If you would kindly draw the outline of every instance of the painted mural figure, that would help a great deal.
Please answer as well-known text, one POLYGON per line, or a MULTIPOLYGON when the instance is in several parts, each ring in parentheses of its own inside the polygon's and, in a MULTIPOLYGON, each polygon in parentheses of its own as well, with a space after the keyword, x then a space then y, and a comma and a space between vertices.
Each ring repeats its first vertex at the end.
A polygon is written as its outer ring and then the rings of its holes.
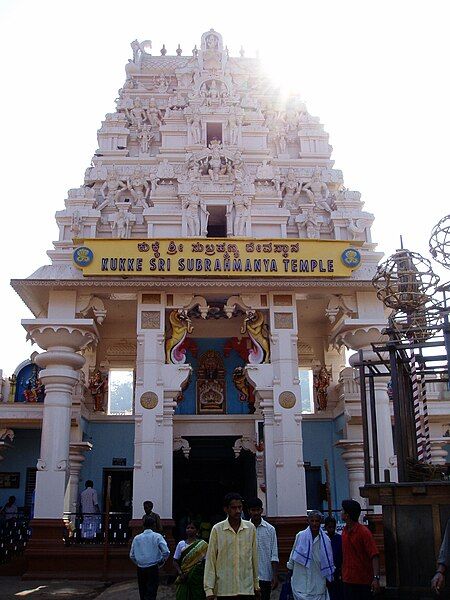
POLYGON ((326 410, 327 408, 328 395, 327 392, 331 379, 330 375, 327 370, 326 367, 322 366, 319 371, 319 372, 314 375, 314 388, 316 392, 316 396, 318 408, 318 410, 326 410))
POLYGON ((254 364, 268 363, 270 360, 270 352, 269 337, 266 324, 264 322, 264 318, 261 312, 256 310, 247 311, 241 331, 242 334, 248 333, 249 336, 253 344, 253 348, 249 351, 248 360, 249 363, 254 364))
POLYGON ((104 412, 104 402, 105 394, 107 390, 107 380, 102 374, 99 370, 96 370, 90 379, 89 384, 89 389, 91 393, 92 397, 94 401, 94 412, 104 412))
POLYGON ((172 329, 171 337, 166 339, 165 346, 167 364, 184 364, 186 360, 186 349, 182 347, 182 346, 187 334, 193 331, 192 323, 186 311, 182 309, 170 311, 169 319, 172 329))

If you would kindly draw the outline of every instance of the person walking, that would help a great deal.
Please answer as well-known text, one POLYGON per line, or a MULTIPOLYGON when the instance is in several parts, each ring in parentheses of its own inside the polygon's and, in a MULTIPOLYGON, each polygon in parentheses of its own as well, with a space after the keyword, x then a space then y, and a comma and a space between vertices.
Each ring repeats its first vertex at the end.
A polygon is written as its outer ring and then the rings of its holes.
POLYGON ((336 533, 336 519, 331 516, 327 516, 324 522, 324 526, 326 533, 330 539, 333 555, 333 560, 335 568, 334 576, 332 581, 327 583, 328 593, 329 591, 330 600, 343 600, 342 577, 342 536, 336 533))
POLYGON ((80 495, 80 511, 82 516, 81 531, 81 537, 84 539, 94 539, 100 530, 101 518, 97 492, 92 485, 94 485, 92 480, 87 480, 85 484, 85 489, 80 495))
POLYGON ((278 549, 276 532, 274 527, 262 518, 263 510, 262 500, 258 498, 254 498, 246 503, 250 519, 256 529, 258 554, 258 569, 259 585, 261 592, 261 600, 269 600, 271 591, 277 588, 278 584, 278 579, 277 575, 278 569, 278 549))
POLYGON ((203 540, 198 537, 199 531, 194 523, 188 523, 186 527, 186 533, 185 540, 181 540, 178 544, 173 555, 175 568, 178 574, 176 582, 176 600, 203 600, 205 596, 203 584, 205 560, 208 544, 203 540))
POLYGON ((437 570, 431 582, 431 588, 436 594, 440 594, 443 590, 445 586, 445 582, 446 574, 450 564, 450 519, 448 519, 437 561, 437 570))
POLYGON ((18 515, 18 508, 16 502, 16 498, 13 494, 12 496, 10 496, 0 512, 0 514, 6 522, 11 522, 17 519, 18 515))
POLYGON ((144 531, 133 539, 129 555, 131 560, 136 564, 140 600, 156 600, 157 593, 159 582, 159 575, 158 568, 164 564, 170 554, 167 544, 162 535, 152 530, 157 525, 153 516, 145 515, 143 522, 144 531))
POLYGON ((361 507, 359 503, 352 499, 342 501, 342 518, 345 523, 342 535, 343 563, 342 568, 342 577, 345 600, 367 600, 371 598, 373 593, 379 593, 380 589, 379 560, 379 552, 373 537, 368 528, 358 522, 361 512, 361 507))
POLYGON ((230 493, 225 496, 223 504, 227 518, 212 527, 206 559, 204 581, 204 588, 207 599, 211 600, 217 597, 223 600, 227 598, 241 599, 260 598, 258 571, 258 559, 256 529, 252 523, 242 519, 243 503, 242 497, 236 493, 230 493))
POLYGON ((291 584, 294 600, 329 600, 326 582, 331 581, 335 570, 330 539, 321 530, 321 524, 324 516, 319 511, 313 510, 308 513, 308 528, 297 533, 287 566, 291 574, 291 584))
POLYGON ((143 502, 143 506, 144 512, 143 519, 144 521, 145 516, 149 516, 153 517, 155 521, 155 525, 154 530, 158 533, 163 534, 163 528, 161 522, 160 515, 154 512, 153 511, 154 504, 151 500, 147 500, 143 502))

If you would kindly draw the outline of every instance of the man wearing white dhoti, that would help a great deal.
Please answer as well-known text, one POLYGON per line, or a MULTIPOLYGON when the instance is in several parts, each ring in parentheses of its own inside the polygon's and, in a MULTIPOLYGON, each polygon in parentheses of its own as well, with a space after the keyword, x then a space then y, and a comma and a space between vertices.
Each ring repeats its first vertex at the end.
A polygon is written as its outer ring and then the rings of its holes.
POLYGON ((85 490, 80 495, 80 507, 82 516, 81 533, 81 537, 85 539, 94 539, 100 529, 101 521, 100 511, 98 503, 97 491, 94 489, 92 480, 87 480, 85 484, 85 490))
POLYGON ((310 511, 308 518, 308 528, 297 534, 287 567, 292 573, 291 580, 292 592, 295 600, 330 600, 326 586, 326 580, 331 581, 335 568, 333 562, 333 555, 330 540, 321 530, 320 526, 324 516, 318 511, 310 511))

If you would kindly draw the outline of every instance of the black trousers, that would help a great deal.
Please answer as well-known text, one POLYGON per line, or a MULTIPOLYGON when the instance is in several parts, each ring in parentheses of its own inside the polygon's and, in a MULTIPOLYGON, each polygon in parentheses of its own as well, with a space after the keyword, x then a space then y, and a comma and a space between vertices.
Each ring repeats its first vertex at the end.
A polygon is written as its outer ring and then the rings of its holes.
POLYGON ((344 596, 344 600, 372 600, 373 596, 371 592, 371 585, 367 585, 351 584, 343 582, 343 586, 344 596))
POLYGON ((261 593, 261 600, 270 600, 271 590, 271 581, 265 581, 259 580, 259 584, 261 593))
POLYGON ((139 587, 140 600, 156 600, 157 593, 159 582, 159 575, 158 566, 154 565, 146 568, 137 567, 138 589, 139 587))

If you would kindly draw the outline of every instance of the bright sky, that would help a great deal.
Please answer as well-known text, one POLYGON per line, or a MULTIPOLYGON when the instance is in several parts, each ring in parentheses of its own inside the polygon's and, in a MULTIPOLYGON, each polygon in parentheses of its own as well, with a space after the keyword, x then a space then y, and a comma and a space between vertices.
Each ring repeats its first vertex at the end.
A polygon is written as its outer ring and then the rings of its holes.
POLYGON ((449 33, 450 7, 448 1, 383 0, 281 1, 265 4, 257 1, 195 2, 173 0, 169 2, 98 0, 72 2, 41 0, 0 0, 0 39, 2 139, 1 154, 1 263, 0 294, 3 314, 0 368, 7 375, 35 349, 27 342, 19 319, 32 316, 9 285, 9 279, 26 277, 48 261, 46 253, 58 236, 54 213, 63 208, 68 189, 82 185, 84 173, 97 146, 96 133, 106 112, 114 112, 114 100, 125 79, 124 65, 132 55, 130 41, 152 39, 154 54, 158 54, 163 42, 171 55, 179 44, 188 55, 204 31, 214 28, 222 34, 232 56, 236 56, 242 44, 250 57, 257 51, 273 79, 300 92, 312 115, 319 116, 330 136, 336 167, 344 171, 345 186, 361 191, 366 208, 376 216, 372 237, 388 255, 398 247, 399 234, 403 233, 405 245, 428 256, 428 236, 434 224, 450 210, 446 176, 448 170, 450 119, 449 33))

